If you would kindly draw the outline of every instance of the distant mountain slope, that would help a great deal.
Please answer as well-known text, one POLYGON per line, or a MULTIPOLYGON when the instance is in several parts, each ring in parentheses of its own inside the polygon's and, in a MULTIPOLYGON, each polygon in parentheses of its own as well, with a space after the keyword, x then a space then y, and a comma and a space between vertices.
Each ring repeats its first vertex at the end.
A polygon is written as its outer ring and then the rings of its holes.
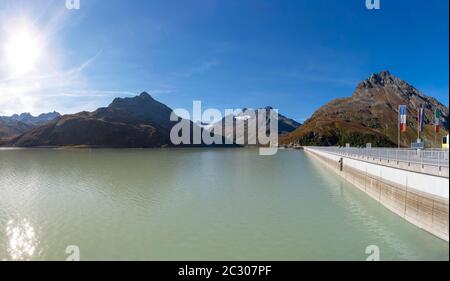
POLYGON ((387 70, 371 76, 359 84, 351 97, 333 100, 320 108, 298 129, 282 138, 280 144, 321 145, 343 145, 348 142, 354 145, 363 145, 369 142, 375 145, 392 146, 397 146, 398 116, 398 105, 407 105, 408 111, 408 131, 402 134, 401 145, 408 148, 417 138, 417 109, 423 104, 425 111, 425 130, 422 136, 428 146, 434 146, 434 112, 436 108, 442 111, 441 123, 442 131, 438 139, 448 130, 448 108, 433 98, 425 95, 406 82, 392 75, 387 70))
POLYGON ((52 121, 61 116, 59 113, 54 111, 55 112, 41 114, 38 116, 33 116, 29 113, 23 113, 19 115, 16 114, 9 117, 0 117, 1 118, 6 118, 12 120, 14 120, 33 125, 41 125, 49 122, 52 121))
POLYGON ((0 139, 5 138, 11 138, 19 135, 24 133, 29 130, 38 126, 43 125, 54 120, 60 116, 60 114, 56 112, 42 114, 36 117, 31 115, 30 113, 23 113, 19 115, 16 114, 11 116, 0 116, 0 139))
POLYGON ((292 132, 302 125, 296 121, 285 116, 279 113, 278 116, 278 130, 280 135, 288 134, 288 133, 292 132))
POLYGON ((34 126, 18 121, 14 120, 10 120, 5 118, 4 119, 0 117, 0 139, 4 139, 9 138, 20 135, 21 134, 33 128, 34 126))
MULTIPOLYGON (((248 125, 250 120, 255 122, 257 125, 257 111, 253 111, 249 114, 249 109, 245 108, 239 113, 235 115, 230 121, 232 120, 233 124, 227 124, 227 117, 225 117, 220 121, 208 127, 211 131, 213 127, 215 131, 220 133, 228 139, 233 139, 234 141, 238 141, 238 143, 243 143, 248 144, 248 140, 253 137, 256 139, 257 135, 256 132, 248 132, 248 125), (236 137, 236 125, 239 120, 244 122, 244 135, 236 137), (233 137, 231 133, 226 134, 225 129, 226 125, 232 127, 233 125, 233 137)), ((293 131, 298 128, 301 124, 281 114, 278 114, 278 134, 283 135, 287 134, 293 131)), ((274 108, 269 106, 262 109, 262 110, 266 110, 266 134, 269 135, 270 121, 269 119, 270 115, 270 110, 274 108)))

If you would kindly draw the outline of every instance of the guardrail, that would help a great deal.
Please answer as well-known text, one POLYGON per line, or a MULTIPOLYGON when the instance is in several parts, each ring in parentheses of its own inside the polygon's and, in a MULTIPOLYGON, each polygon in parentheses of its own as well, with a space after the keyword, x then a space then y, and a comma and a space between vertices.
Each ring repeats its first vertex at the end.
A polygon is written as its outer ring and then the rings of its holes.
POLYGON ((394 161, 403 162, 441 167, 449 167, 449 150, 427 149, 423 150, 384 148, 359 148, 337 147, 313 147, 311 148, 343 156, 362 158, 361 157, 373 158, 394 161))

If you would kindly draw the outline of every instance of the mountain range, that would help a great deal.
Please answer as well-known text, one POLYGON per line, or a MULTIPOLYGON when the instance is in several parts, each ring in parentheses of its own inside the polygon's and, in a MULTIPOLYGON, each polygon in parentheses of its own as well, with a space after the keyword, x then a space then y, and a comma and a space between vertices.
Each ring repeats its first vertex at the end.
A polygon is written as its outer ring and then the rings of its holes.
MULTIPOLYGON (((273 108, 269 106, 254 110, 245 108, 233 116, 227 116, 209 127, 210 131, 218 132, 228 139, 233 139, 234 142, 248 145, 250 141, 254 139, 257 144, 258 142, 258 114, 265 111, 266 114, 265 119, 265 132, 267 136, 270 134, 270 119, 273 108), (255 130, 249 130, 249 125, 253 122, 255 125, 255 130), (242 134, 237 128, 240 123, 242 124, 242 134), (227 126, 234 129, 231 131, 226 131, 227 126), (237 131, 239 132, 239 136, 237 135, 237 131)), ((278 129, 278 134, 282 136, 295 130, 302 125, 296 121, 278 113, 278 115, 273 115, 272 117, 276 118, 278 129)))
POLYGON ((19 115, 15 114, 11 116, 0 116, 0 139, 5 138, 9 138, 17 136, 26 132, 34 128, 45 124, 52 121, 61 116, 58 112, 50 112, 52 113, 47 113, 37 116, 33 116, 29 113, 23 113, 19 115))
MULTIPOLYGON (((278 116, 278 125, 280 137, 279 143, 284 146, 325 145, 344 145, 348 143, 354 146, 362 146, 369 142, 376 146, 397 146, 398 118, 398 105, 407 105, 407 131, 401 136, 401 146, 407 147, 417 139, 417 109, 423 105, 425 113, 425 128, 421 136, 428 146, 434 146, 435 139, 440 140, 448 131, 448 108, 435 99, 424 94, 406 82, 385 71, 374 74, 358 84, 352 96, 333 100, 321 107, 303 124, 280 114, 278 116), (434 109, 441 110, 441 131, 437 139, 434 131, 434 109)), ((27 147, 58 146, 85 147, 159 147, 172 146, 170 139, 170 131, 177 122, 170 121, 172 109, 154 99, 148 93, 144 92, 138 96, 130 98, 115 98, 109 106, 90 112, 83 112, 62 116, 56 112, 44 114, 34 117, 27 113, 0 118, 0 145, 7 146, 27 147)), ((248 110, 244 108, 232 118, 235 133, 237 120, 245 119, 245 139, 249 137, 248 125, 249 117, 248 110)), ((226 135, 224 130, 225 118, 217 123, 205 126, 199 125, 200 131, 215 128, 214 132, 222 132, 223 139, 232 137, 226 135)), ((189 121, 191 128, 198 125, 189 121)), ((266 118, 266 126, 270 122, 266 118)), ((273 109, 266 106, 265 110, 273 109)))
POLYGON ((22 147, 63 146, 118 147, 160 147, 170 145, 170 131, 175 122, 170 122, 171 109, 165 105, 153 99, 149 94, 144 92, 138 96, 131 98, 116 98, 108 107, 100 108, 93 112, 81 112, 76 114, 66 115, 60 117, 42 126, 32 129, 10 141, 11 145, 22 147))
MULTIPOLYGON (((75 114, 60 116, 40 126, 30 128, 21 134, 3 141, 3 145, 22 147, 57 147, 61 146, 74 147, 115 147, 132 148, 136 147, 143 148, 172 146, 170 138, 170 133, 173 126, 179 122, 170 121, 172 109, 153 99, 148 93, 144 92, 138 96, 130 98, 116 98, 108 107, 100 108, 93 112, 82 112, 75 114)), ((279 122, 281 130, 286 133, 295 130, 299 124, 290 119, 280 115, 279 122)), ((191 129, 190 140, 192 144, 193 128, 197 125, 189 121, 191 129)), ((198 126, 199 131, 203 132, 204 128, 198 126)), ((222 137, 222 143, 225 143, 225 137, 222 137)), ((28 117, 27 113, 19 116, 28 117)), ((205 145, 201 142, 200 146, 205 145)), ((15 120, 18 118, 16 114, 15 120)))

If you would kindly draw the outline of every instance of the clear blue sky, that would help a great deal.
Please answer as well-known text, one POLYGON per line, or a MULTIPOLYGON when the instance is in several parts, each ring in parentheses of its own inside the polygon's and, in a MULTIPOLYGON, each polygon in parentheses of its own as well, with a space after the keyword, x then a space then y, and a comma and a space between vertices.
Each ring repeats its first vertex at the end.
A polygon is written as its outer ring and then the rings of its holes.
POLYGON ((309 116, 320 106, 331 99, 351 95, 357 83, 371 74, 385 69, 409 82, 427 94, 435 97, 448 106, 449 44, 449 0, 381 0, 381 10, 366 10, 365 0, 296 0, 290 1, 204 0, 169 1, 81 0, 81 10, 65 10, 65 0, 0 0, 0 23, 4 37, 23 22, 27 30, 38 34, 39 56, 33 57, 34 66, 27 62, 23 63, 29 71, 18 76, 8 76, 8 66, 0 66, 0 114, 27 111, 34 113, 55 110, 65 113, 105 106, 116 96, 126 96, 146 90, 159 100, 174 108, 192 108, 192 100, 201 100, 205 107, 229 108, 275 106, 283 114, 301 121, 309 116))

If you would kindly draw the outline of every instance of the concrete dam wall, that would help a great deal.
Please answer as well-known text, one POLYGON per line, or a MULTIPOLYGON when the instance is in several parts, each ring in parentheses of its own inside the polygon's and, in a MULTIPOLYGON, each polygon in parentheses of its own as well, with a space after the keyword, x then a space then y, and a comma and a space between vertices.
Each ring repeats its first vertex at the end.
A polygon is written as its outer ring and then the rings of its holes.
POLYGON ((380 203, 387 208, 415 225, 448 242, 449 240, 449 178, 444 176, 440 176, 401 169, 344 156, 339 155, 318 149, 305 147, 304 149, 306 153, 319 161, 380 203))

